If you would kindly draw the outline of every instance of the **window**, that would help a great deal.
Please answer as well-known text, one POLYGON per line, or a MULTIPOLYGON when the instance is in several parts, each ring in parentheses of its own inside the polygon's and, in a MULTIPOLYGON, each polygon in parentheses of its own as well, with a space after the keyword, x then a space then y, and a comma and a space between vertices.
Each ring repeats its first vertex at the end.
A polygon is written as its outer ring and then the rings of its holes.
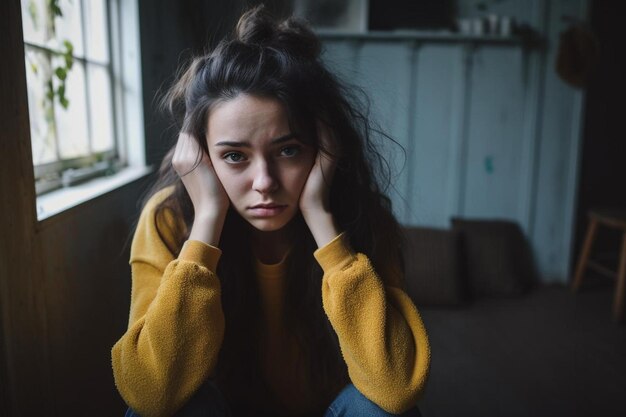
POLYGON ((105 0, 22 0, 21 5, 31 133, 31 143, 37 195, 64 186, 69 186, 95 176, 114 172, 121 166, 123 153, 119 125, 114 74, 114 51, 111 33, 113 2, 105 0))

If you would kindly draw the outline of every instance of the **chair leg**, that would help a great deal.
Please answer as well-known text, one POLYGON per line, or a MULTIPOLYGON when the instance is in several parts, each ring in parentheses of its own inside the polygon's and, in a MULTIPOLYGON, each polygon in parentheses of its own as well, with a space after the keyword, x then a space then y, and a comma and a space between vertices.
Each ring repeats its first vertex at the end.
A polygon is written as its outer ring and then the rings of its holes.
POLYGON ((591 250, 592 245, 596 234, 597 228, 597 220, 593 218, 590 218, 590 222, 587 231, 583 247, 577 264, 575 276, 571 290, 574 292, 577 292, 581 286, 585 271, 587 262, 589 258, 591 250))
POLYGON ((626 295, 626 231, 623 235, 621 248, 620 261, 617 277, 617 281, 614 302, 614 309, 613 314, 615 322, 621 322, 624 318, 624 303, 626 295))

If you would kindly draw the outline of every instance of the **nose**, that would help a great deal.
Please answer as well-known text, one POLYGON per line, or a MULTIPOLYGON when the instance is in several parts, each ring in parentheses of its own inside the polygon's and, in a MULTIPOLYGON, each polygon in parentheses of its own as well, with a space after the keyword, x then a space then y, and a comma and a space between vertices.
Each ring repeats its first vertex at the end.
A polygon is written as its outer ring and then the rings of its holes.
POLYGON ((279 185, 278 181, 275 175, 274 175, 272 167, 265 161, 260 161, 255 171, 253 182, 253 189, 261 194, 267 194, 276 191, 279 185))

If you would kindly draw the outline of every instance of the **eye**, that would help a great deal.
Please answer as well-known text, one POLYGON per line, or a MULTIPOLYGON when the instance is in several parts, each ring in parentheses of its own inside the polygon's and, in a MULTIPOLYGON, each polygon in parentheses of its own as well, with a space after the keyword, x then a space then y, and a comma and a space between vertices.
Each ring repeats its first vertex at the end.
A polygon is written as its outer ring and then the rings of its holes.
POLYGON ((281 148, 279 153, 283 156, 290 157, 296 156, 300 151, 300 146, 296 145, 289 145, 291 146, 286 146, 281 148))
POLYGON ((244 155, 238 152, 229 152, 225 154, 224 154, 222 158, 227 162, 230 163, 238 163, 244 161, 245 159, 244 155))

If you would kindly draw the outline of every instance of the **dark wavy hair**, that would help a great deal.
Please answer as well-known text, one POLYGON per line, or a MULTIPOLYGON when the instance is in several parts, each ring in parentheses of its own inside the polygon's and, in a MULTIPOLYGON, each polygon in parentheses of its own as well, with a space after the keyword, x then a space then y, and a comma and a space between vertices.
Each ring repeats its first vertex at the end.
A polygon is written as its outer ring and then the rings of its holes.
MULTIPOLYGON (((359 90, 342 82, 327 69, 320 58, 321 43, 305 23, 293 18, 278 22, 261 6, 250 10, 241 17, 232 36, 223 40, 210 52, 192 59, 161 99, 161 106, 172 116, 177 127, 195 137, 204 153, 208 153, 206 138, 209 113, 215 104, 245 94, 276 99, 284 105, 292 131, 299 132, 301 140, 328 154, 318 139, 318 121, 328 126, 338 145, 337 166, 330 190, 330 208, 339 229, 345 231, 354 250, 366 254, 377 271, 388 270, 390 262, 401 266, 401 237, 399 225, 392 213, 390 200, 384 194, 390 183, 389 166, 375 145, 374 137, 388 137, 373 127, 368 116, 368 107, 359 90)), ((313 256, 317 246, 302 217, 299 213, 292 221, 292 248, 287 258, 287 276, 284 324, 303 353, 310 381, 321 406, 326 406, 348 380, 347 370, 340 351, 337 337, 323 310, 321 296, 321 283, 323 272, 313 256)), ((250 244, 250 225, 231 208, 226 217, 219 245, 223 252, 217 271, 222 287, 222 300, 226 323, 225 337, 218 362, 217 380, 233 393, 242 381, 258 381, 249 388, 262 393, 263 382, 258 367, 258 352, 260 305, 254 270, 254 259, 250 244)), ((171 164, 175 144, 163 159, 157 181, 144 199, 144 203, 159 190, 173 185, 173 192, 157 208, 157 217, 170 209, 185 226, 177 230, 177 252, 188 237, 194 217, 193 206, 184 186, 171 164)))

